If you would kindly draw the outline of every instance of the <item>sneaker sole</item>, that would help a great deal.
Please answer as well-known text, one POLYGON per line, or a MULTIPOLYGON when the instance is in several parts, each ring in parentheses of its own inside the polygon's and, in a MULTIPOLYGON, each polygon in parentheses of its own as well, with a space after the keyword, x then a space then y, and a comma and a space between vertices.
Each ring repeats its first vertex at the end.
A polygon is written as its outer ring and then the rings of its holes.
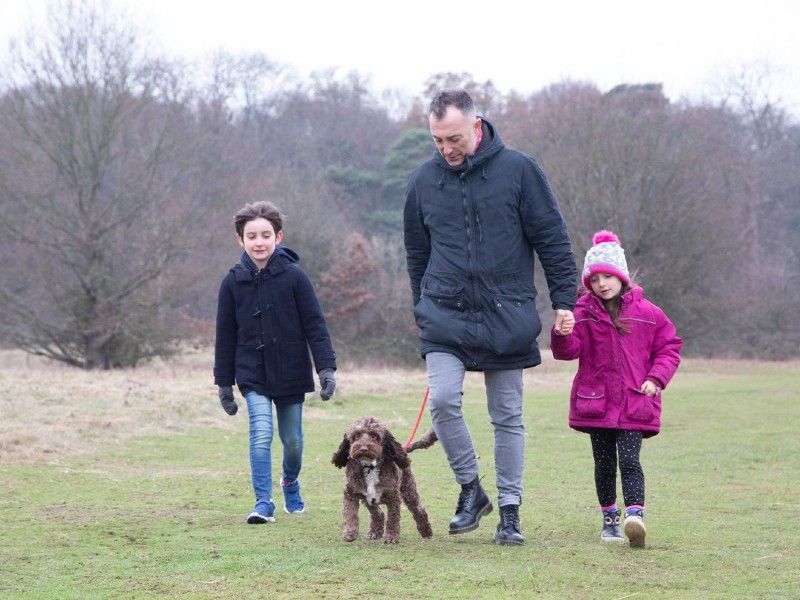
POLYGON ((268 517, 261 515, 257 513, 251 513, 246 520, 247 524, 263 524, 275 522, 275 517, 268 517))
POLYGON ((301 514, 304 512, 305 508, 303 507, 302 509, 293 511, 289 510, 285 504, 283 507, 284 511, 288 514, 301 514))
POLYGON ((455 535, 469 532, 473 531, 478 528, 481 518, 489 514, 493 511, 493 506, 490 501, 486 507, 479 512, 476 519, 475 523, 465 527, 458 529, 450 529, 449 532, 450 535, 455 535))
POLYGON ((625 541, 624 537, 612 537, 602 536, 602 534, 600 538, 602 542, 607 543, 624 543, 625 541))
POLYGON ((645 548, 645 540, 646 530, 643 522, 639 519, 626 519, 624 525, 624 534, 629 538, 630 547, 635 548, 645 548))

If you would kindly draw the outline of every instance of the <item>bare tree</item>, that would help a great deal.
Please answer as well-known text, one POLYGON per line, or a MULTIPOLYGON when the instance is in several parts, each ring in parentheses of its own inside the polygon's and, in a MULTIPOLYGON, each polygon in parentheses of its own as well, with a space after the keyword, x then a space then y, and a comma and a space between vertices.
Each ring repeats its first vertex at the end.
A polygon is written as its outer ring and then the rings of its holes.
POLYGON ((579 256, 589 247, 592 232, 609 227, 621 237, 631 266, 651 297, 668 311, 691 348, 717 350, 729 341, 734 322, 728 309, 735 268, 750 260, 745 246, 752 214, 745 183, 749 174, 745 154, 734 129, 718 111, 671 106, 657 84, 619 86, 605 95, 591 85, 566 82, 551 87, 525 101, 510 102, 501 122, 501 131, 509 131, 509 143, 525 149, 541 160, 563 209, 579 256), (513 118, 514 127, 503 125, 513 118))
POLYGON ((167 305, 176 278, 164 278, 183 245, 181 235, 184 200, 179 189, 192 164, 185 151, 191 118, 179 100, 180 86, 166 67, 143 56, 135 30, 120 17, 116 18, 87 3, 67 2, 51 8, 46 31, 31 32, 26 41, 12 46, 0 109, 0 196, 2 233, 26 263, 6 265, 0 295, 3 331, 14 344, 29 352, 88 369, 135 365, 143 359, 168 353, 173 333, 165 325, 160 307, 167 305))

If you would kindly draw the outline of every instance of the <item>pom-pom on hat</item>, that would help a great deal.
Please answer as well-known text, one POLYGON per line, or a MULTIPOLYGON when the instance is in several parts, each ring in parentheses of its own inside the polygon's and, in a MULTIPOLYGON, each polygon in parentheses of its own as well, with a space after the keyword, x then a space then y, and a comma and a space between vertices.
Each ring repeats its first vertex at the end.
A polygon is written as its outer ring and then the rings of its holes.
POLYGON ((612 231, 602 230, 593 235, 593 246, 587 252, 582 273, 582 280, 585 287, 591 289, 589 281, 593 273, 607 273, 618 277, 625 285, 629 285, 630 279, 624 251, 620 244, 619 238, 612 231))

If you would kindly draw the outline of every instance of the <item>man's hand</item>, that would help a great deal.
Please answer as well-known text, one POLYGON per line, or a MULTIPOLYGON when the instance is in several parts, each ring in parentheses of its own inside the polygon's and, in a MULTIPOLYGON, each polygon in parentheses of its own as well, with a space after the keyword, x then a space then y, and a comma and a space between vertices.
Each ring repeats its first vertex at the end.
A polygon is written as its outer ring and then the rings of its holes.
POLYGON ((223 408, 227 414, 232 416, 236 414, 238 410, 238 406, 235 401, 234 398, 232 386, 218 386, 218 390, 220 402, 223 408))
POLYGON ((575 324, 575 320, 572 311, 564 309, 555 309, 555 315, 554 332, 558 335, 566 336, 571 334, 575 324))
POLYGON ((321 385, 320 396, 323 401, 327 401, 334 395, 336 384, 335 371, 332 369, 324 369, 319 372, 320 387, 321 385))

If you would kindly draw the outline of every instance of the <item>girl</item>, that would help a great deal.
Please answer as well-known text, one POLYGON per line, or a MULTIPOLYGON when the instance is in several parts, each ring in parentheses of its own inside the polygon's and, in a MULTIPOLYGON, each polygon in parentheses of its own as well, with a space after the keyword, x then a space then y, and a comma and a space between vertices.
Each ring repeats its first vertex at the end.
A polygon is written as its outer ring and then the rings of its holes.
POLYGON ((582 274, 585 291, 576 304, 573 323, 566 320, 560 328, 551 330, 551 346, 554 357, 561 360, 580 360, 571 391, 569 426, 590 435, 593 453, 596 490, 603 517, 601 541, 624 542, 619 526, 621 515, 616 503, 616 472, 618 458, 626 509, 623 529, 632 547, 644 547, 646 529, 644 523, 644 477, 639 458, 642 439, 656 435, 660 430, 661 393, 673 376, 680 362, 681 341, 672 323, 661 309, 644 298, 642 289, 631 281, 622 247, 616 235, 608 231, 600 231, 593 236, 593 246, 587 253, 582 274))

